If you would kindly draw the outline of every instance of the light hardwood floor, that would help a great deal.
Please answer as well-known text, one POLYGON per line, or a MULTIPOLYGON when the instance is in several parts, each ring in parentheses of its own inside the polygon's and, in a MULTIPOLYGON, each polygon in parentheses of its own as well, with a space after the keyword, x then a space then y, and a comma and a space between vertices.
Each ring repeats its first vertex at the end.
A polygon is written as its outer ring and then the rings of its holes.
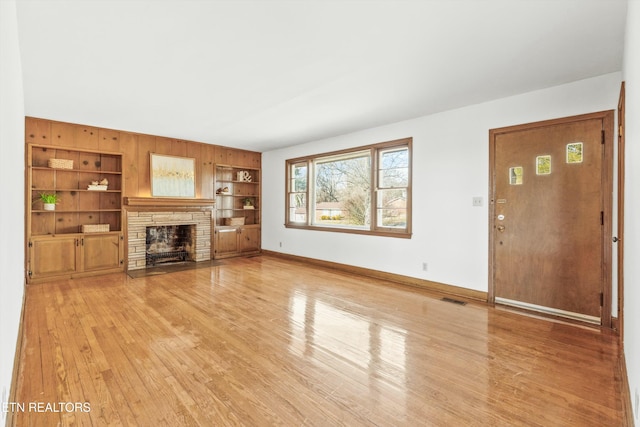
POLYGON ((164 426, 200 425, 373 426, 624 426, 617 337, 592 329, 528 317, 478 304, 457 305, 421 291, 359 276, 325 270, 268 256, 230 260, 214 267, 133 279, 123 274, 27 286, 24 338, 15 403, 25 406, 15 408, 8 418, 14 426, 101 425, 164 426))

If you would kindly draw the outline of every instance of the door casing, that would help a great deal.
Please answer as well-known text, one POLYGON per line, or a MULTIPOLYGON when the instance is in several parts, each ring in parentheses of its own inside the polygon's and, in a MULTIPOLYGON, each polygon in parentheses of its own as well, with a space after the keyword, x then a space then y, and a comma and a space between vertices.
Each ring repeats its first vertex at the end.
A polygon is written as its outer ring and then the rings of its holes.
POLYGON ((617 156, 618 160, 617 191, 617 210, 618 208, 617 219, 618 223, 617 228, 617 276, 618 296, 617 325, 611 325, 617 327, 621 344, 624 342, 624 221, 625 199, 625 82, 622 82, 620 92, 618 108, 618 151, 617 156))

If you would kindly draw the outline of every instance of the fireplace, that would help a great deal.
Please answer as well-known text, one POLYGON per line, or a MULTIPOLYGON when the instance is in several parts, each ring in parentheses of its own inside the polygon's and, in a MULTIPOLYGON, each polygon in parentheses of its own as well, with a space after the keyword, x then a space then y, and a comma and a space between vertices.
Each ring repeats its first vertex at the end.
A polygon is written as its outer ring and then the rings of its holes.
POLYGON ((156 266, 156 264, 177 262, 194 261, 195 238, 194 225, 182 225, 175 225, 151 226, 146 227, 146 266, 156 266))
POLYGON ((172 262, 193 262, 210 261, 211 257, 212 216, 214 200, 209 199, 191 199, 185 200, 173 199, 133 198, 125 198, 126 224, 126 231, 128 247, 127 270, 137 270, 163 263, 172 262))

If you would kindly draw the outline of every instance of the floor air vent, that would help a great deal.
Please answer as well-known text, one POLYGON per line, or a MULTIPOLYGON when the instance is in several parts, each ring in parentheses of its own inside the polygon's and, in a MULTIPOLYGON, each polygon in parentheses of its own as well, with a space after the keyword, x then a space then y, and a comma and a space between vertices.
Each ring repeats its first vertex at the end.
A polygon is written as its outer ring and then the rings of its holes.
POLYGON ((460 305, 466 305, 466 302, 450 298, 446 297, 443 297, 441 300, 443 301, 452 303, 460 305))

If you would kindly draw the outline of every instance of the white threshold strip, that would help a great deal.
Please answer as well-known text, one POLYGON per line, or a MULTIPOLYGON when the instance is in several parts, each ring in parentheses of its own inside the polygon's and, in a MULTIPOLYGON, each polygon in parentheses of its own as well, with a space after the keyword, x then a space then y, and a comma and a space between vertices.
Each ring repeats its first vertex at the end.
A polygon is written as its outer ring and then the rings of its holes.
POLYGON ((598 317, 581 314, 543 306, 497 297, 495 297, 495 303, 506 305, 524 309, 553 315, 598 325, 601 325, 601 319, 598 317))

